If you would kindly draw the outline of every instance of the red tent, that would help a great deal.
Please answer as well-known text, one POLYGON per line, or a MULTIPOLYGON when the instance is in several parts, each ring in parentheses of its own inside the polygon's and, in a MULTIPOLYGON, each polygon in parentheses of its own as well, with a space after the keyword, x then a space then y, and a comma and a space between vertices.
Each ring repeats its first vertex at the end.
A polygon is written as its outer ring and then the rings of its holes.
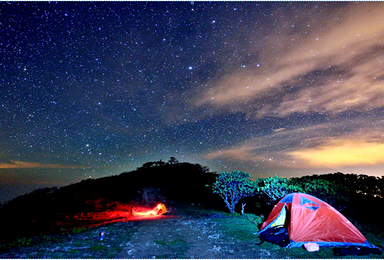
POLYGON ((277 203, 266 220, 262 225, 259 234, 274 226, 283 226, 287 228, 290 242, 289 247, 299 247, 309 242, 317 243, 320 246, 349 246, 353 245, 358 246, 373 247, 353 224, 339 212, 334 208, 325 202, 311 195, 300 193, 293 193, 285 196, 277 203))

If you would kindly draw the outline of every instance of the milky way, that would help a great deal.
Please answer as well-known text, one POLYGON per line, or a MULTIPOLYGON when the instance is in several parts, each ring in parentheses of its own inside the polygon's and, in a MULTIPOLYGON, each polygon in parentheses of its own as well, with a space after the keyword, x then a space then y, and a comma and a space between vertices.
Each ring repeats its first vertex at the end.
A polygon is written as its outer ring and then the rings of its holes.
POLYGON ((277 175, 284 177, 339 172, 381 176, 384 163, 384 65, 384 3, 376 2, 191 2, 0 2, 0 70, 0 173, 2 201, 41 187, 60 186, 86 179, 113 175, 132 170, 149 161, 176 159, 200 164, 218 172, 240 170, 248 172, 255 178, 277 175))

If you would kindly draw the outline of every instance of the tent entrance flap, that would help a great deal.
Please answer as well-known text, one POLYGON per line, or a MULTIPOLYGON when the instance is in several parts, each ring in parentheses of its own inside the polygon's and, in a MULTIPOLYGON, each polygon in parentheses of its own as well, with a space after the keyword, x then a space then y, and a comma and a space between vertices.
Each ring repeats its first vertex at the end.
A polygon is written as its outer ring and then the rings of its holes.
POLYGON ((285 226, 286 220, 286 212, 287 214, 286 206, 284 206, 281 211, 279 215, 275 220, 275 221, 272 222, 274 223, 271 223, 271 227, 280 226, 285 226))
POLYGON ((287 205, 285 204, 281 209, 279 213, 275 219, 271 221, 268 225, 262 228, 261 229, 258 233, 259 234, 265 231, 270 228, 281 227, 289 228, 288 227, 289 223, 290 222, 286 220, 291 218, 287 217, 287 211, 289 215, 289 213, 287 210, 287 205))

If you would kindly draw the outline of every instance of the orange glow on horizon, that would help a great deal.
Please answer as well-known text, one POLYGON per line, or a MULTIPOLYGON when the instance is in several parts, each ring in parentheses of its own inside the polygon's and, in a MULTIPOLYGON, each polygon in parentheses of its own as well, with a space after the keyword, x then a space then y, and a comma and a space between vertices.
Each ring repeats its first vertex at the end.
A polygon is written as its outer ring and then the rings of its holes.
POLYGON ((371 165, 384 164, 384 144, 372 143, 366 141, 356 140, 338 140, 333 142, 329 145, 325 145, 321 147, 308 149, 289 153, 292 156, 299 160, 303 161, 310 166, 319 167, 353 166, 360 165, 371 165))

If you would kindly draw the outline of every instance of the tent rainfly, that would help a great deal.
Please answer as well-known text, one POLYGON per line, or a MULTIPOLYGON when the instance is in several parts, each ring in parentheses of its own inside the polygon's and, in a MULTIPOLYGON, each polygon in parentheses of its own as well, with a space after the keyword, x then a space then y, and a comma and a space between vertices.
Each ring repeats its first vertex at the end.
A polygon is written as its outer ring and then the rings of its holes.
POLYGON ((289 243, 286 247, 300 247, 308 243, 317 243, 320 247, 325 246, 357 246, 370 247, 374 248, 375 246, 370 244, 362 234, 350 221, 334 208, 325 202, 311 195, 300 193, 293 193, 285 196, 276 204, 266 220, 261 226, 259 234, 264 232, 271 228, 281 226, 288 229, 288 233, 289 243))

